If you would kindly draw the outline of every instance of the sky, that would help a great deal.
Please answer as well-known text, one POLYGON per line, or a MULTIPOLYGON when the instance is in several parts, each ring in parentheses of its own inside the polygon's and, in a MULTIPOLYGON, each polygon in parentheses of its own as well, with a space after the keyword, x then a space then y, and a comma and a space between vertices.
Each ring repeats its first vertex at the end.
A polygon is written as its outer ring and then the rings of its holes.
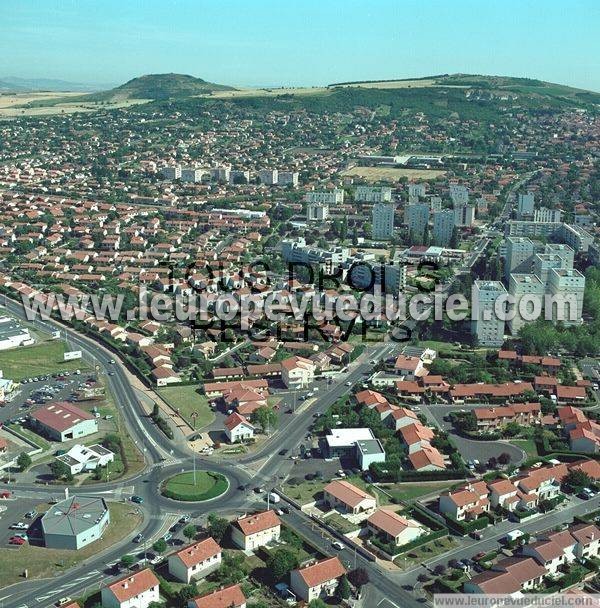
POLYGON ((59 79, 93 84, 118 84, 145 73, 181 72, 218 83, 242 86, 318 86, 340 81, 406 78, 456 72, 530 77, 600 91, 600 1, 594 0, 111 0, 0 0, 0 76, 59 79))

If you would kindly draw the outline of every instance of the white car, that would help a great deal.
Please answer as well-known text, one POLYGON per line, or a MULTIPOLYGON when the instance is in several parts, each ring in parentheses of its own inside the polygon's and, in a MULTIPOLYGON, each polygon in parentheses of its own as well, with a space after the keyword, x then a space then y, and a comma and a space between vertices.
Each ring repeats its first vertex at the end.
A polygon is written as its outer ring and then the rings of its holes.
POLYGON ((149 560, 149 562, 151 565, 155 565, 161 563, 164 559, 164 557, 160 555, 156 555, 156 556, 149 560))
POLYGON ((344 549, 345 547, 342 543, 338 541, 334 541, 333 543, 332 541, 332 546, 336 549, 340 551, 344 549))
POLYGON ((20 522, 16 523, 13 523, 10 527, 10 529, 19 530, 26 530, 30 527, 28 526, 30 525, 20 522))
POLYGON ((346 381, 345 384, 345 385, 349 387, 353 385, 352 384, 350 381, 346 381))

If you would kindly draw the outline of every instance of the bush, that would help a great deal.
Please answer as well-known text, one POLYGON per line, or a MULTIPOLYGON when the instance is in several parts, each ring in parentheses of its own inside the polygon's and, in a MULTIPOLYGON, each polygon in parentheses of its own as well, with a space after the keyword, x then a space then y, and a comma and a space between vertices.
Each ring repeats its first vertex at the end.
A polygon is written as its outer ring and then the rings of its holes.
POLYGON ((476 519, 467 522, 465 521, 459 521, 446 515, 446 519, 450 528, 457 533, 464 536, 474 531, 486 528, 490 522, 488 516, 482 516, 476 519))

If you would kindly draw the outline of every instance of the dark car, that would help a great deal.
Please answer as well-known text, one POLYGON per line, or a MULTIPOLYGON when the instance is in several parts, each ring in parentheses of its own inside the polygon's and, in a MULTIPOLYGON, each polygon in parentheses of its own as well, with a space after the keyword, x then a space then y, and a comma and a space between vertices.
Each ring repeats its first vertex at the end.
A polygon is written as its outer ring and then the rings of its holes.
POLYGON ((285 456, 289 451, 288 449, 281 449, 278 454, 281 456, 285 456))

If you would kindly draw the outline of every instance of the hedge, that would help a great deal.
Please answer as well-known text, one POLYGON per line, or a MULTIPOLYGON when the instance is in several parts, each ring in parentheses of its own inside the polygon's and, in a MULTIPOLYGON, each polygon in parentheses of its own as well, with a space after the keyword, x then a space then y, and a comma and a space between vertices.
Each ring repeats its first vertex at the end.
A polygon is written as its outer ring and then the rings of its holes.
POLYGON ((396 548, 397 553, 404 553, 415 548, 419 546, 438 539, 442 537, 447 536, 448 532, 447 528, 445 528, 423 535, 416 539, 399 547, 396 548))
POLYGON ((412 518, 421 523, 422 523, 434 531, 443 530, 447 531, 447 527, 441 522, 421 507, 415 504, 410 511, 410 514, 412 518))
POLYGON ((488 516, 483 516, 468 522, 459 521, 451 517, 446 516, 449 528, 461 535, 466 535, 474 531, 486 528, 490 522, 488 516))

